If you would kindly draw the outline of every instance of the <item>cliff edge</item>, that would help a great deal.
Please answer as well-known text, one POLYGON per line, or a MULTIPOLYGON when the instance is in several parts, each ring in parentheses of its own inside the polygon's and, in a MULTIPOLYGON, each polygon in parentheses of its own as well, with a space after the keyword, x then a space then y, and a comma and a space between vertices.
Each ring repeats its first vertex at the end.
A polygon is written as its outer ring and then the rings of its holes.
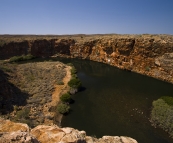
POLYGON ((52 56, 54 57, 59 56, 63 57, 76 58, 87 59, 108 64, 119 68, 138 73, 173 83, 173 35, 153 35, 145 34, 143 35, 80 35, 58 36, 48 36, 50 37, 42 36, 27 36, 29 37, 23 36, 18 37, 16 36, 0 36, 1 45, 0 48, 0 59, 6 59, 15 56, 31 54, 38 57, 48 57, 52 56), (18 38, 20 40, 15 40, 18 38))
POLYGON ((27 124, 17 123, 12 122, 9 120, 5 120, 1 118, 0 119, 0 143, 49 143, 47 142, 52 143, 137 143, 137 141, 129 137, 120 136, 122 137, 114 136, 102 136, 104 137, 98 139, 94 137, 88 136, 87 136, 85 131, 79 131, 73 128, 65 127, 67 128, 61 128, 55 125, 49 126, 43 125, 39 125, 36 127, 32 129, 29 128, 27 124))

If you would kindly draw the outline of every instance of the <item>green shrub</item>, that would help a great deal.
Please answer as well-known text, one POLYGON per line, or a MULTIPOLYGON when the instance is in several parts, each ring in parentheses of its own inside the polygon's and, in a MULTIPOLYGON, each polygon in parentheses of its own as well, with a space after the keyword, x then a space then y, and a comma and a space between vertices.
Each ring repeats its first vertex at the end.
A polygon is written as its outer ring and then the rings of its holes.
POLYGON ((29 54, 25 56, 21 56, 23 57, 23 60, 30 60, 35 58, 36 57, 30 54, 29 54))
POLYGON ((170 99, 166 97, 166 99, 164 96, 164 99, 159 99, 153 102, 153 107, 151 113, 151 122, 154 126, 159 127, 166 131, 170 134, 171 137, 173 137, 173 106, 168 105, 164 100, 166 100, 170 99))
POLYGON ((72 65, 71 72, 72 75, 77 73, 77 71, 75 67, 73 66, 72 65))
POLYGON ((64 103, 62 103, 58 105, 57 108, 58 112, 62 114, 68 113, 70 110, 70 106, 64 103))
POLYGON ((71 63, 67 63, 68 66, 71 66, 71 71, 70 69, 71 72, 72 77, 74 75, 76 75, 77 71, 73 64, 71 63))
POLYGON ((77 78, 72 78, 68 83, 68 84, 70 87, 79 89, 81 86, 82 85, 80 80, 77 78))
POLYGON ((163 99, 168 105, 173 106, 173 97, 165 96, 161 97, 161 99, 163 99))
POLYGON ((22 123, 23 123, 27 124, 29 127, 33 128, 34 126, 33 122, 31 121, 33 120, 27 119, 23 119, 19 121, 22 123))
POLYGON ((11 57, 9 61, 12 62, 17 62, 21 61, 30 60, 35 58, 33 55, 29 54, 27 55, 17 56, 11 57))
POLYGON ((23 119, 21 118, 25 119, 29 118, 29 115, 30 109, 25 108, 17 112, 17 118, 19 119, 23 119))
POLYGON ((67 63, 68 66, 75 66, 71 63, 67 63))
POLYGON ((60 97, 60 98, 62 102, 70 102, 71 98, 71 95, 68 93, 64 94, 60 97))
POLYGON ((70 75, 73 77, 71 78, 77 78, 77 75, 75 74, 70 75))
POLYGON ((10 62, 16 62, 24 60, 23 59, 23 57, 21 56, 15 56, 10 58, 10 62))

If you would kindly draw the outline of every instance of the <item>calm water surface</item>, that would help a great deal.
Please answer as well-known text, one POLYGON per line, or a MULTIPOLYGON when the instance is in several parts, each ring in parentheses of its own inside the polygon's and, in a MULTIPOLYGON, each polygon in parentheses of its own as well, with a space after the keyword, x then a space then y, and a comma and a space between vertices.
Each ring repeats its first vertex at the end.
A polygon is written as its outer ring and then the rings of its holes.
POLYGON ((75 128, 79 130, 85 130, 87 134, 91 136, 102 137, 103 135, 122 136, 127 136, 131 137, 135 139, 140 143, 169 143, 173 142, 166 133, 159 129, 152 127, 149 121, 150 112, 152 105, 152 101, 157 99, 162 96, 173 96, 173 85, 168 83, 163 82, 158 80, 134 73, 120 70, 115 67, 100 63, 89 61, 80 60, 72 59, 74 60, 67 59, 62 61, 66 62, 72 62, 78 71, 78 76, 82 82, 82 84, 85 89, 77 94, 72 96, 75 101, 75 103, 71 105, 71 111, 69 115, 63 117, 62 124, 63 127, 67 126, 75 128))

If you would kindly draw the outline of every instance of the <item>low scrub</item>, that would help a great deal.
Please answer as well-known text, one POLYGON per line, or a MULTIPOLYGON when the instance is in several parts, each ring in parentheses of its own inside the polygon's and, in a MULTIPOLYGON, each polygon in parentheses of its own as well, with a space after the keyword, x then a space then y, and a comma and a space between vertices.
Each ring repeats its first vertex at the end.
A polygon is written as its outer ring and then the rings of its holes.
POLYGON ((68 93, 64 93, 66 94, 63 94, 60 98, 62 102, 70 102, 71 100, 71 95, 68 93))
POLYGON ((70 106, 64 103, 60 103, 57 107, 58 112, 62 114, 65 114, 69 112, 70 110, 70 106))
POLYGON ((71 73, 72 75, 77 73, 77 71, 75 67, 74 66, 70 66, 73 67, 71 69, 71 73))
POLYGON ((71 69, 71 79, 68 83, 69 86, 71 87, 69 92, 71 93, 69 94, 74 94, 81 88, 82 84, 80 80, 78 78, 76 72, 77 74, 77 71, 75 67, 71 64, 70 63, 71 69))
POLYGON ((80 80, 77 78, 72 78, 68 83, 69 86, 73 88, 79 89, 80 88, 82 84, 80 80))
POLYGON ((151 114, 151 121, 154 126, 159 127, 160 127, 170 134, 171 137, 173 137, 173 108, 172 104, 173 98, 171 97, 167 97, 165 96, 153 102, 153 106, 151 114))
POLYGON ((173 106, 173 97, 165 96, 161 97, 161 99, 163 99, 168 105, 173 106))
POLYGON ((28 119, 29 117, 29 115, 30 109, 25 108, 23 109, 19 111, 18 110, 16 117, 17 115, 17 119, 28 119))
POLYGON ((9 61, 12 62, 17 62, 21 61, 30 60, 35 58, 33 55, 29 54, 27 55, 17 56, 11 57, 9 61))
POLYGON ((75 66, 71 63, 67 63, 66 65, 71 66, 75 66))

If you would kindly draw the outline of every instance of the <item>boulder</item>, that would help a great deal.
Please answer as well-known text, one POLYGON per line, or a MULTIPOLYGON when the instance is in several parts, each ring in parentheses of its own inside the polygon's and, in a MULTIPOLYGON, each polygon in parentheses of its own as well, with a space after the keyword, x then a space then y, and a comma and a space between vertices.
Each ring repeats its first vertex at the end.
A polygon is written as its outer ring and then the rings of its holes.
POLYGON ((98 139, 90 136, 86 136, 86 132, 84 131, 79 131, 73 128, 65 127, 67 128, 61 128, 55 125, 48 126, 46 125, 39 125, 36 127, 30 130, 28 126, 28 125, 21 123, 16 123, 12 122, 9 120, 5 120, 1 118, 0 119, 0 143, 12 143, 10 142, 17 143, 137 143, 137 141, 129 137, 125 137, 121 136, 122 137, 114 136, 102 136, 104 137, 98 139))
POLYGON ((62 130, 57 126, 52 126, 40 125, 36 127, 31 130, 31 134, 35 137, 41 142, 44 143, 49 143, 47 142, 51 143, 60 142, 61 140, 65 135, 64 131, 62 130))
POLYGON ((0 119, 0 133, 5 132, 17 132, 15 131, 28 132, 29 130, 29 126, 27 124, 21 123, 16 123, 9 120, 5 120, 1 118, 0 119))
POLYGON ((16 131, 14 132, 6 132, 0 133, 0 143, 39 143, 39 142, 36 138, 29 134, 29 132, 16 131))

